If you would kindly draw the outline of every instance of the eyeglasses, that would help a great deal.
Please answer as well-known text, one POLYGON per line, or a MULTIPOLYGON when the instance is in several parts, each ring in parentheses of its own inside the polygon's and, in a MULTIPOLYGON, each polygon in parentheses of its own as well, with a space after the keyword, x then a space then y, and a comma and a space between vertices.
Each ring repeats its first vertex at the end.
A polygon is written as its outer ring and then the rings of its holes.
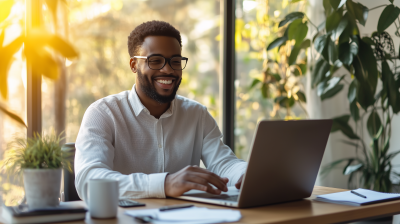
POLYGON ((149 57, 143 56, 134 56, 130 58, 134 59, 133 58, 143 59, 147 59, 147 61, 149 68, 155 70, 159 70, 163 68, 166 64, 168 61, 168 63, 172 69, 177 70, 183 70, 186 66, 188 59, 189 58, 178 56, 172 57, 170 58, 166 58, 162 56, 156 55, 152 55, 154 56, 147 56, 149 57))

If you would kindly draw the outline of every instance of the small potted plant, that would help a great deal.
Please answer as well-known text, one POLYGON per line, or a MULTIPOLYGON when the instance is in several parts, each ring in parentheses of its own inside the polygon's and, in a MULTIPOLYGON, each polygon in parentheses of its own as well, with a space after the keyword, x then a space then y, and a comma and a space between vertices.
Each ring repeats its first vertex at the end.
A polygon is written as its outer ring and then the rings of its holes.
POLYGON ((18 177, 20 181, 22 176, 23 178, 26 200, 30 209, 37 209, 41 208, 54 207, 59 205, 62 167, 72 171, 68 153, 61 150, 60 141, 62 139, 53 132, 49 135, 41 135, 37 134, 32 138, 25 139, 27 138, 16 137, 14 141, 9 144, 8 148, 5 152, 3 163, 3 169, 7 172, 9 179, 12 175, 13 178, 18 177))

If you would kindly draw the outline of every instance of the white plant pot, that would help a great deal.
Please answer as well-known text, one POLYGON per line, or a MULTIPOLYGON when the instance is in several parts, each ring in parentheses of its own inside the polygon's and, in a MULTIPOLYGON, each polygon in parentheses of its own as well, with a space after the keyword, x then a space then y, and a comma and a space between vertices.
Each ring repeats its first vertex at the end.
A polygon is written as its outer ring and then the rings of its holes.
POLYGON ((29 209, 38 209, 58 206, 60 202, 59 199, 60 195, 61 179, 61 173, 62 169, 24 169, 23 172, 25 195, 29 209))

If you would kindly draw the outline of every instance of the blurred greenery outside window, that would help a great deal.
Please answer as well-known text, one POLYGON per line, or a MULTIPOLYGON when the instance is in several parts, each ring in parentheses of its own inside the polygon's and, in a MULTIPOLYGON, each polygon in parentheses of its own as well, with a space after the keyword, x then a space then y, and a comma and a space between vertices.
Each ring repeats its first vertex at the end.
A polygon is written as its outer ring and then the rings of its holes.
MULTIPOLYGON (((65 0, 67 13, 60 12, 55 22, 50 21, 52 15, 44 3, 42 9, 43 23, 46 29, 53 33, 57 33, 70 41, 79 52, 79 59, 73 61, 65 60, 65 64, 61 66, 60 72, 65 72, 65 115, 56 115, 57 82, 44 77, 42 81, 42 131, 47 134, 65 119, 65 142, 75 142, 84 113, 90 104, 101 98, 127 90, 131 90, 136 76, 129 68, 129 56, 127 48, 127 37, 134 28, 144 22, 152 20, 162 20, 170 23, 181 32, 183 48, 182 55, 189 58, 189 62, 183 73, 183 79, 179 89, 178 94, 197 101, 206 106, 211 114, 220 126, 220 84, 220 10, 220 1, 210 0, 150 0, 146 1, 118 0, 65 0)), ((18 115, 26 120, 26 65, 19 52, 9 72, 9 98, 7 104, 18 115)), ((3 114, 0 114, 0 142, 2 151, 6 148, 7 144, 15 134, 26 134, 26 128, 21 126, 3 114)), ((5 44, 20 34, 24 26, 25 10, 24 0, 15 0, 11 15, 15 18, 15 25, 8 27, 5 44)), ((9 205, 17 203, 23 195, 23 188, 13 184, 2 182, 3 200, 9 205)))
POLYGON ((181 32, 183 48, 182 55, 189 58, 188 64, 183 73, 183 79, 177 94, 197 101, 206 106, 213 117, 219 122, 220 111, 219 88, 220 65, 219 58, 220 2, 213 0, 150 0, 146 1, 118 0, 87 0, 83 1, 69 0, 69 22, 70 40, 80 52, 80 59, 72 63, 68 62, 68 85, 66 105, 66 142, 74 142, 78 133, 83 114, 89 105, 95 101, 111 94, 116 94, 125 90, 130 90, 135 82, 136 74, 132 73, 129 66, 129 56, 127 48, 127 37, 135 27, 146 21, 155 20, 162 20, 170 23, 181 32))
MULTIPOLYGON (((19 50, 14 56, 14 61, 9 69, 7 83, 10 88, 8 88, 8 100, 6 101, 2 99, 0 103, 7 106, 11 111, 25 120, 26 120, 26 85, 27 81, 26 76, 26 66, 22 57, 22 50, 19 50)), ((4 38, 3 47, 9 44, 21 34, 23 27, 22 25, 25 18, 25 7, 22 0, 20 1, 16 1, 8 17, 7 27, 5 29, 6 34, 4 38)), ((13 138, 16 133, 18 133, 22 136, 26 136, 26 127, 16 122, 8 116, 3 113, 0 113, 0 138, 1 160, 3 155, 3 151, 7 146, 8 142, 13 138)), ((3 201, 10 202, 16 202, 20 200, 23 195, 23 187, 6 182, 6 175, 0 176, 1 189, 3 201)), ((7 26, 3 22, 2 25, 7 26)), ((2 26, 0 30, 4 29, 2 26)))
MULTIPOLYGON (((305 6, 304 1, 286 0, 279 1, 263 0, 237 0, 236 5, 235 37, 236 63, 236 75, 235 88, 236 100, 235 123, 235 152, 238 157, 247 160, 252 140, 258 121, 265 119, 299 119, 306 118, 305 104, 297 102, 291 107, 287 109, 274 102, 274 98, 279 98, 280 94, 278 87, 284 89, 286 96, 291 94, 289 90, 293 90, 293 95, 304 93, 305 87, 305 81, 304 74, 297 74, 295 66, 287 66, 287 57, 290 53, 292 46, 286 46, 267 51, 267 47, 279 34, 284 32, 286 28, 278 28, 278 23, 282 20, 284 15, 294 11, 303 11, 305 6), (267 73, 269 76, 274 75, 279 75, 282 80, 274 83, 269 83, 267 73), (252 84, 255 79, 260 80, 252 89, 252 84), (269 63, 273 61, 277 63, 269 63)), ((306 68, 306 60, 303 62, 298 62, 302 68, 306 68)), ((301 51, 303 58, 307 58, 306 52, 301 51)))

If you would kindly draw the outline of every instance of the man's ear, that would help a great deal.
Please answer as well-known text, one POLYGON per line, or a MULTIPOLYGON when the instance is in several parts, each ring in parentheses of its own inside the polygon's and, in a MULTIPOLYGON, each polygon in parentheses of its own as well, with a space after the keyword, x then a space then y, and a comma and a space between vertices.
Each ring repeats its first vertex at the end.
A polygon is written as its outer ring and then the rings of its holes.
POLYGON ((132 72, 136 73, 137 71, 137 60, 136 60, 132 58, 130 60, 130 67, 132 71, 132 72))

